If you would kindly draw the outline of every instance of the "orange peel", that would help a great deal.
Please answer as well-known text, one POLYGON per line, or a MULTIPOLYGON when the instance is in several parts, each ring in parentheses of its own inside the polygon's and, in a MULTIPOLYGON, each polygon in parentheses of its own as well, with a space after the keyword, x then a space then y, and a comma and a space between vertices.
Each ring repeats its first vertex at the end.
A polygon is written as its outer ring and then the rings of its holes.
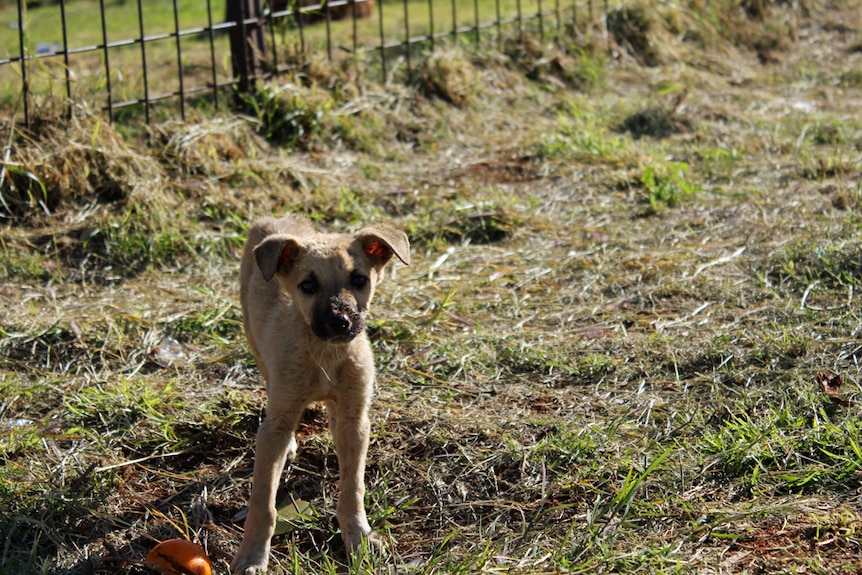
POLYGON ((151 564, 153 570, 166 575, 212 575, 212 563, 201 546, 191 541, 184 539, 171 539, 162 542, 155 546, 146 557, 146 561, 151 564))

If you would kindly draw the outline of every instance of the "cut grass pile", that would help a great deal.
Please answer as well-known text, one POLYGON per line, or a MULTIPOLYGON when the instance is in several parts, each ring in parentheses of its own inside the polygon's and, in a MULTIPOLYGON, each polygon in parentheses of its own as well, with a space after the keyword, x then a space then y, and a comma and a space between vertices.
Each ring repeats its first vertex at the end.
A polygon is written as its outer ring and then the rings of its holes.
POLYGON ((0 315, 0 573, 142 573, 142 559, 156 541, 183 534, 202 543, 222 572, 239 542, 251 470, 253 436, 265 409, 263 391, 243 336, 237 294, 238 257, 249 220, 264 214, 301 211, 329 229, 357 229, 367 222, 388 221, 408 231, 415 252, 411 267, 393 267, 375 302, 369 327, 379 370, 367 480, 370 521, 394 542, 392 558, 345 558, 334 517, 338 469, 322 408, 310 409, 299 431, 300 456, 284 475, 282 534, 274 540, 274 572, 525 572, 848 573, 862 569, 862 467, 859 288, 862 281, 862 98, 846 81, 860 70, 858 1, 800 3, 674 3, 643 19, 636 5, 612 16, 608 40, 585 28, 568 30, 559 44, 505 43, 503 53, 467 53, 452 47, 422 64, 416 85, 376 85, 348 67, 313 62, 290 82, 265 86, 241 116, 160 125, 130 137, 94 117, 40 125, 31 132, 4 127, 10 149, 2 184, 0 315))

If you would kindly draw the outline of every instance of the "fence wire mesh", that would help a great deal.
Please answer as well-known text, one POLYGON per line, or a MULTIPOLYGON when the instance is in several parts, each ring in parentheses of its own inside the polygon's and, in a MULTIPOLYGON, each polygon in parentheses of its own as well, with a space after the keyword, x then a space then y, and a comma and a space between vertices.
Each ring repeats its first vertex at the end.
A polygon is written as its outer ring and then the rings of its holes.
POLYGON ((555 38, 566 24, 583 17, 600 22, 609 9, 605 0, 564 3, 559 0, 334 0, 318 2, 303 0, 0 0, 0 115, 29 124, 35 116, 73 115, 79 109, 104 110, 112 121, 122 117, 151 123, 156 107, 162 115, 178 114, 185 119, 189 100, 218 110, 228 94, 250 90, 256 81, 287 73, 314 56, 361 58, 387 82, 396 68, 410 77, 418 54, 439 49, 445 41, 465 46, 492 46, 508 35, 523 42, 527 29, 543 38, 555 38))

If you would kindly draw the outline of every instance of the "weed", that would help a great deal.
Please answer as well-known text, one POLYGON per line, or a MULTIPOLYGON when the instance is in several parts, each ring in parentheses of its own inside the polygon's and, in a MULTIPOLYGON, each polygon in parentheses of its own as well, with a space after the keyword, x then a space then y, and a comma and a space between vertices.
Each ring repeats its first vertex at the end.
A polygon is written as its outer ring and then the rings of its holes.
POLYGON ((646 166, 641 177, 641 183, 647 192, 649 204, 653 213, 657 213, 666 207, 672 208, 677 206, 687 197, 698 191, 698 187, 686 179, 686 171, 690 170, 686 162, 670 162, 664 167, 657 169, 650 166, 646 166))
MULTIPOLYGON (((551 430, 538 444, 535 448, 535 452, 545 460, 550 470, 554 471, 560 475, 560 480, 564 481, 574 469, 584 466, 598 466, 598 463, 594 461, 599 455, 603 443, 613 440, 612 433, 602 434, 593 429, 576 429, 569 425, 564 424, 551 430)), ((583 470, 577 473, 581 477, 583 470)))
POLYGON ((749 489, 761 491, 765 488, 785 490, 804 490, 817 489, 824 484, 841 483, 862 468, 862 453, 859 449, 859 430, 852 420, 841 426, 835 425, 821 408, 808 413, 798 411, 788 406, 780 406, 754 419, 746 414, 732 415, 719 430, 704 437, 704 447, 707 453, 720 454, 724 470, 732 476, 741 478, 749 489))
POLYGON ((857 286, 862 278, 862 265, 858 248, 841 245, 821 245, 808 241, 800 240, 789 244, 785 248, 785 255, 779 262, 776 271, 781 279, 791 280, 797 289, 817 283, 833 289, 839 289, 849 286, 857 286))
POLYGON ((695 152, 699 161, 699 165, 706 176, 714 181, 723 182, 730 181, 731 175, 739 165, 741 159, 742 151, 736 148, 728 149, 719 147, 719 148, 698 149, 695 152))
POLYGON ((4 246, 1 239, 0 242, 0 264, 5 270, 8 277, 24 281, 41 283, 51 279, 59 279, 49 265, 46 257, 40 253, 28 250, 13 249, 9 246, 4 246))
POLYGON ((819 157, 815 159, 806 159, 799 169, 800 174, 803 178, 816 181, 822 181, 834 178, 841 178, 853 173, 859 169, 860 165, 860 160, 850 160, 841 154, 825 157, 819 157))
POLYGON ((173 332, 187 340, 226 344, 235 340, 242 330, 242 323, 241 312, 235 302, 223 299, 206 288, 193 288, 207 303, 199 313, 185 315, 171 326, 173 332))
POLYGON ((816 145, 825 145, 842 146, 847 142, 845 131, 843 125, 837 121, 817 123, 808 133, 812 142, 816 145))
POLYGON ((593 50, 575 45, 571 45, 568 50, 574 59, 574 64, 570 69, 566 71, 565 77, 572 86, 578 89, 587 90, 598 88, 602 86, 606 76, 608 63, 605 55, 601 51, 593 50))
POLYGON ((577 534, 571 532, 567 534, 567 544, 560 547, 557 552, 556 561, 565 568, 583 567, 592 563, 593 558, 609 554, 615 545, 616 539, 620 537, 631 514, 635 497, 647 479, 656 472, 659 467, 673 451, 671 447, 661 453, 640 473, 635 471, 635 465, 631 464, 627 473, 615 494, 598 494, 587 513, 585 524, 579 528, 577 534))
POLYGON ((839 78, 839 85, 844 88, 856 88, 862 85, 862 70, 849 70, 849 71, 842 73, 839 78))
POLYGON ((615 371, 616 363, 608 354, 600 353, 588 353, 578 358, 572 368, 572 381, 578 384, 594 384, 611 375, 615 371))
POLYGON ((272 83, 267 83, 260 86, 255 92, 242 96, 243 106, 259 121, 259 131, 266 138, 280 145, 310 147, 315 138, 320 136, 320 131, 326 116, 332 108, 333 102, 329 95, 313 88, 308 90, 302 89, 290 84, 278 86, 272 83))
POLYGON ((0 200, 7 216, 23 213, 35 210, 50 212, 49 204, 53 203, 43 182, 33 172, 13 166, 3 166, 0 172, 0 200))
POLYGON ((618 161, 627 151, 624 141, 608 134, 607 130, 600 126, 573 122, 562 115, 558 120, 558 132, 544 139, 539 145, 539 154, 544 157, 551 158, 573 158, 585 161, 612 162, 618 161))
POLYGON ((163 439, 170 441, 176 438, 172 437, 173 422, 171 412, 183 407, 174 383, 168 383, 163 389, 157 389, 144 381, 124 380, 109 386, 98 384, 83 389, 66 403, 75 424, 84 430, 103 436, 114 433, 124 434, 129 433, 142 422, 159 426, 162 430, 163 439))
POLYGON ((100 229, 104 242, 104 262, 107 279, 117 278, 116 273, 125 274, 136 274, 148 269, 155 265, 175 267, 183 261, 194 257, 195 252, 188 239, 180 231, 178 227, 180 220, 171 218, 168 213, 169 207, 152 203, 148 206, 134 204, 122 220, 106 222, 100 229))

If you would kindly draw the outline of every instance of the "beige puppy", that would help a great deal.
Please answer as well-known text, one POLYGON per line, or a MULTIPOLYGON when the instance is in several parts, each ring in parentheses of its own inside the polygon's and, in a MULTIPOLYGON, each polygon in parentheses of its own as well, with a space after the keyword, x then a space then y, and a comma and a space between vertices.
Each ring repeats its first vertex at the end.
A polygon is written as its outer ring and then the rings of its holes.
POLYGON ((305 407, 312 402, 325 402, 339 465, 341 491, 336 510, 344 541, 350 551, 360 546, 363 537, 374 539, 364 510, 364 475, 370 428, 368 414, 375 378, 373 356, 365 330, 365 317, 377 283, 382 279, 384 266, 394 255, 405 264, 409 263, 409 244, 405 233, 384 225, 364 228, 354 235, 319 233, 305 217, 290 215, 280 218, 262 218, 251 226, 241 265, 241 297, 245 331, 259 367, 267 383, 268 404, 266 417, 257 434, 252 491, 243 539, 230 567, 233 574, 254 574, 266 571, 276 516, 276 491, 286 459, 296 456, 295 432, 305 407))

